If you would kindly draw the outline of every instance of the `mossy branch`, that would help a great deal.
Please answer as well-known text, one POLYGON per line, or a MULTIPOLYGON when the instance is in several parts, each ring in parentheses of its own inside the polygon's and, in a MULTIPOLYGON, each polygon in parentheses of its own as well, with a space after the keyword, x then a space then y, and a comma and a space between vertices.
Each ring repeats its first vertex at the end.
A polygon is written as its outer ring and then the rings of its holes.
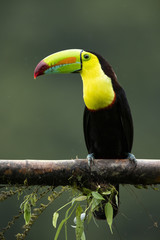
POLYGON ((140 184, 147 185, 156 184, 160 184, 160 160, 142 159, 137 159, 136 163, 133 162, 127 159, 95 159, 93 165, 89 168, 87 159, 74 159, 72 160, 0 160, 0 184, 27 184, 28 186, 33 185, 46 185, 55 187, 61 185, 65 186, 68 185, 74 185, 75 183, 79 186, 83 185, 83 187, 91 187, 91 183, 96 184, 107 183, 116 184, 114 183, 125 184, 134 184, 132 185, 140 184))

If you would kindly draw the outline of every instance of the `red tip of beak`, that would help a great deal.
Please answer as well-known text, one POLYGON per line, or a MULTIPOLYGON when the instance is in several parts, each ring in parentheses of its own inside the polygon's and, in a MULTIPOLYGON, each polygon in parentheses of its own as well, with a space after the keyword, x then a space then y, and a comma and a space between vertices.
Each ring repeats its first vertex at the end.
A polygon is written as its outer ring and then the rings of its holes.
POLYGON ((34 71, 34 79, 35 79, 39 76, 44 74, 45 70, 47 70, 49 67, 43 60, 39 62, 34 71))

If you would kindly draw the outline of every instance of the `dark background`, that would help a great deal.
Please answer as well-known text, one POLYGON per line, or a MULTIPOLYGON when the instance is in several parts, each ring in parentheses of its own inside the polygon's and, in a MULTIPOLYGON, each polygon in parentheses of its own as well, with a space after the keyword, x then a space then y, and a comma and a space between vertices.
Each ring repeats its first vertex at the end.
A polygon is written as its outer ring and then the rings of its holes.
MULTIPOLYGON (((82 97, 82 85, 79 74, 61 75, 49 75, 33 80, 33 72, 35 67, 40 60, 50 54, 63 49, 78 48, 97 52, 108 60, 117 74, 119 81, 126 91, 133 115, 135 132, 133 152, 137 158, 160 158, 160 151, 159 147, 160 131, 159 124, 160 120, 159 99, 160 80, 159 75, 160 53, 160 0, 137 0, 133 1, 127 0, 87 0, 32 1, 17 0, 13 1, 1 1, 0 14, 0 57, 0 159, 68 159, 78 157, 85 158, 87 154, 84 142, 82 126, 84 104, 82 97)), ((159 239, 160 231, 155 225, 160 222, 160 193, 152 190, 138 190, 130 186, 121 186, 120 193, 121 198, 120 211, 115 220, 113 237, 109 231, 106 222, 98 222, 99 228, 93 222, 85 229, 87 239, 132 239, 140 240, 159 239)), ((52 226, 52 215, 55 210, 65 203, 69 196, 65 194, 46 211, 33 227, 26 239, 54 239, 55 230, 52 226)), ((0 204, 0 225, 5 226, 8 220, 18 212, 20 203, 15 196, 0 204)), ((22 232, 21 226, 24 221, 22 217, 16 226, 8 232, 6 239, 12 240, 17 232, 22 232)), ((74 230, 68 225, 69 239, 75 239, 74 230)), ((64 239, 64 234, 61 234, 60 239, 64 239)))

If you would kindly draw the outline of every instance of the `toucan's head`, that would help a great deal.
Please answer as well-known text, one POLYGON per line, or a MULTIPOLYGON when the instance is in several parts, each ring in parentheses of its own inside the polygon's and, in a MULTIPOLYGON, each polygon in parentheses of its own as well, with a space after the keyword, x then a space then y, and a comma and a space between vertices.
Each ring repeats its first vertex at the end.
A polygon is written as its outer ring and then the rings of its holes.
POLYGON ((112 83, 116 81, 116 76, 110 65, 99 55, 95 53, 78 49, 73 49, 69 50, 65 50, 50 55, 39 62, 35 69, 34 74, 34 79, 41 75, 45 74, 56 73, 75 73, 80 72, 83 82, 83 94, 84 100, 88 108, 95 109, 102 108, 107 105, 113 100, 114 96, 112 83), (109 100, 105 101, 107 97, 109 100))
POLYGON ((95 75, 94 67, 100 64, 102 69, 106 71, 108 68, 108 72, 105 72, 108 76, 112 78, 113 72, 113 71, 108 63, 99 55, 95 53, 78 49, 69 49, 71 50, 66 50, 55 53, 48 56, 39 62, 35 69, 34 74, 34 78, 36 78, 41 75, 45 74, 56 73, 73 73, 78 72, 84 74, 85 70, 89 70, 94 72, 95 75))

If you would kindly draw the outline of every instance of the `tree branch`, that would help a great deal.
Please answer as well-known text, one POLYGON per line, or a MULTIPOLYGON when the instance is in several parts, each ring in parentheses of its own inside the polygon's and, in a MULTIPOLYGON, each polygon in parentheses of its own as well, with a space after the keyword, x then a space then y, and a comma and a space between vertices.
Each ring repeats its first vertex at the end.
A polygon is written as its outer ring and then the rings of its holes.
POLYGON ((113 183, 126 184, 160 184, 160 160, 138 159, 137 160, 136 164, 127 159, 98 159, 94 160, 94 164, 89 169, 87 159, 74 159, 72 160, 0 160, 0 184, 23 184, 27 180, 27 185, 48 185, 56 187, 56 186, 63 185, 63 186, 76 184, 85 187, 89 187, 91 183, 95 184, 108 183, 115 184, 113 183))

